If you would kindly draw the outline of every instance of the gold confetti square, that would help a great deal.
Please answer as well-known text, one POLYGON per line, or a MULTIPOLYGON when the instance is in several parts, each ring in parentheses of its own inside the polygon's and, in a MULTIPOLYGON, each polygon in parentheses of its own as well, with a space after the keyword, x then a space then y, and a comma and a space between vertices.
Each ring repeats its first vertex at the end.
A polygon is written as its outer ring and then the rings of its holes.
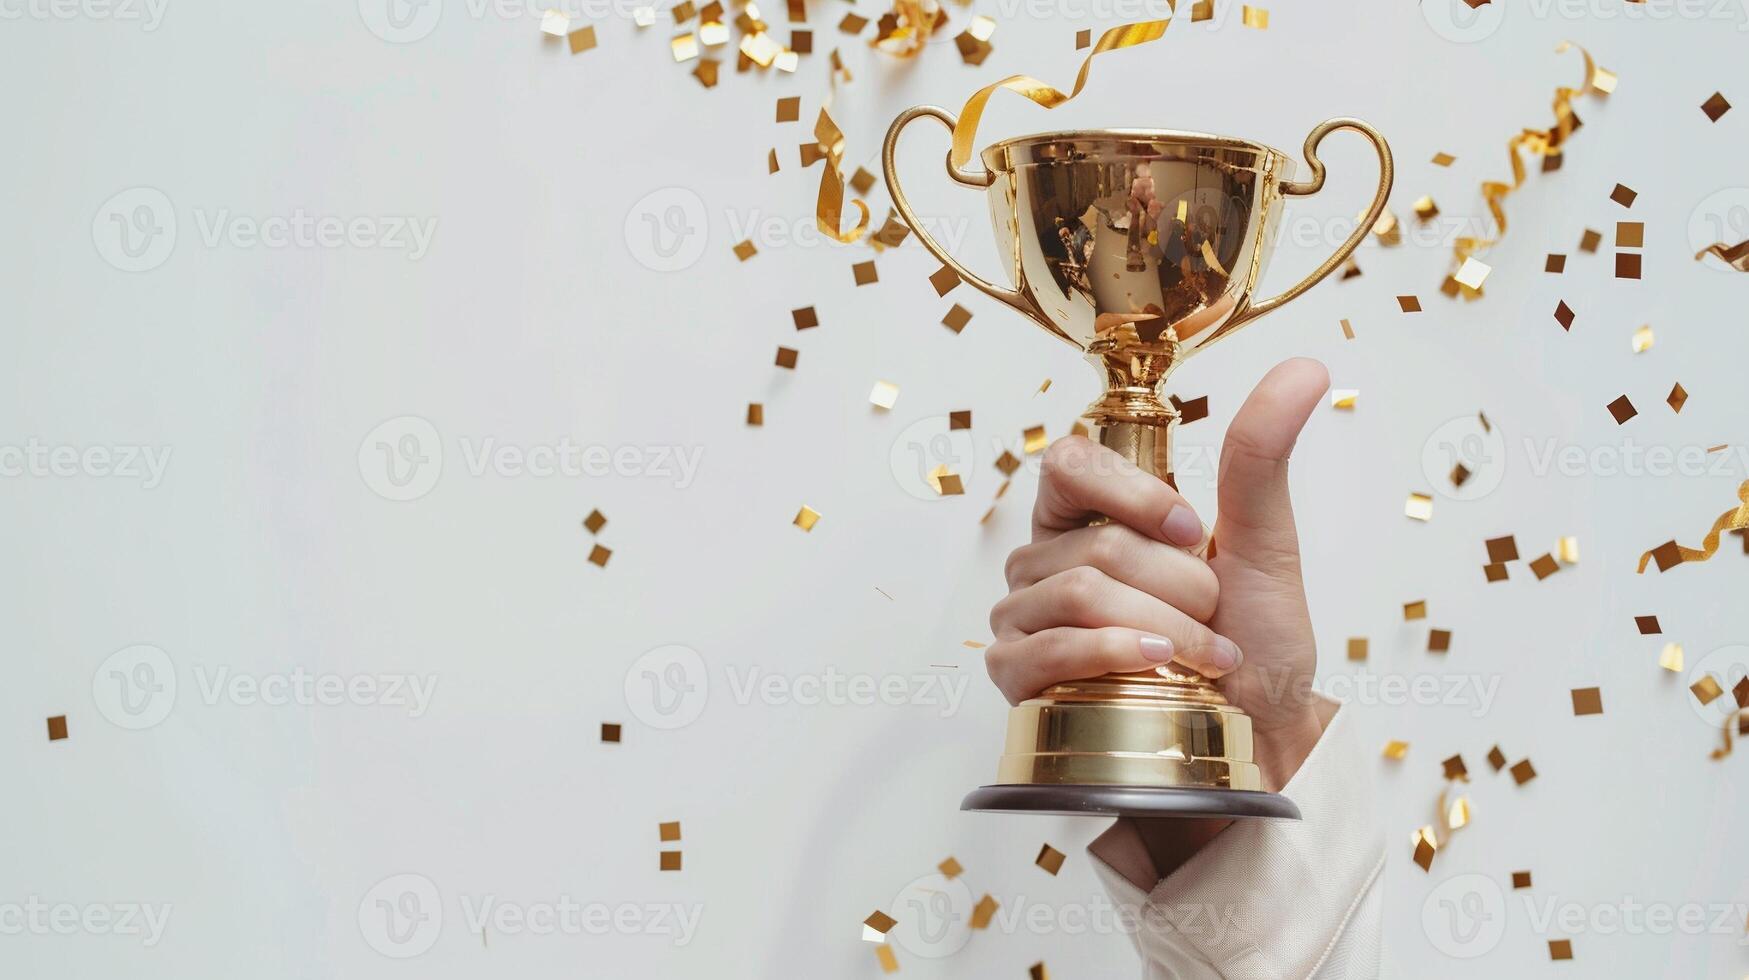
POLYGON ((1045 964, 1041 961, 1029 967, 1029 980, 1049 980, 1049 975, 1045 964))
POLYGON ((1659 667, 1668 671, 1680 673, 1684 668, 1684 649, 1681 644, 1671 642, 1665 644, 1661 650, 1658 661, 1659 667))
POLYGON ((1655 333, 1649 325, 1643 325, 1636 329, 1632 337, 1631 347, 1634 353, 1642 353, 1652 348, 1655 342, 1655 333))
POLYGON ((1405 515, 1412 519, 1424 522, 1431 520, 1433 509, 1433 500, 1429 495, 1418 493, 1411 493, 1408 497, 1405 504, 1405 515))
POLYGON ((1710 704, 1724 693, 1720 684, 1710 673, 1690 686, 1690 690, 1703 706, 1710 704))
POLYGON ((895 919, 882 911, 876 910, 863 921, 864 930, 863 937, 864 941, 879 942, 897 924, 895 919))
POLYGON ((763 412, 763 405, 760 403, 749 403, 746 415, 746 424, 750 426, 762 426, 764 421, 763 412))
POLYGON ((1212 19, 1214 15, 1214 0, 1195 0, 1192 9, 1192 23, 1203 22, 1212 19))
POLYGON ((681 841, 681 825, 679 821, 660 822, 658 828, 660 841, 665 842, 681 841))
POLYGON ((655 22, 656 14, 654 6, 642 6, 634 9, 633 14, 635 25, 641 28, 652 26, 655 22))
POLYGON ((1562 564, 1570 565, 1579 563, 1579 547, 1576 537, 1564 536, 1557 540, 1555 555, 1562 564))
POLYGON ((65 715, 47 717, 46 721, 49 741, 64 740, 68 738, 68 723, 65 715))
POLYGON ((1566 260, 1566 255, 1557 253, 1549 253, 1546 258, 1545 263, 1545 273, 1559 274, 1563 272, 1566 260))
POLYGON ((1591 229, 1584 229, 1578 248, 1584 253, 1595 253, 1602 240, 1602 233, 1591 229))
POLYGON ((889 974, 899 971, 899 964, 895 953, 892 947, 883 943, 876 948, 876 956, 883 972, 889 974))
POLYGON ((620 743, 622 736, 622 725, 618 723, 604 723, 600 723, 600 741, 604 743, 620 743))
POLYGON ((659 858, 659 870, 665 872, 682 870, 682 851, 661 851, 659 858))
POLYGON ((1269 11, 1265 8, 1242 5, 1242 23, 1244 27, 1261 30, 1266 30, 1269 25, 1269 11))
POLYGON ((818 315, 814 307, 810 306, 792 310, 792 319, 795 329, 799 331, 813 328, 819 325, 818 315))
POLYGON ((1352 661, 1365 661, 1368 656, 1369 640, 1363 637, 1355 637, 1347 639, 1347 660, 1352 661))
POLYGON ((858 35, 868 24, 868 19, 853 13, 845 15, 838 25, 839 30, 847 34, 858 35))
POLYGON ((1425 600, 1417 600, 1403 604, 1403 616, 1405 621, 1411 621, 1425 619, 1427 612, 1427 604, 1425 600))
POLYGON ((825 154, 816 141, 807 143, 799 144, 799 156, 801 167, 806 168, 824 158, 825 154))
POLYGON ((768 152, 768 174, 776 174, 780 169, 776 148, 771 148, 768 152))
POLYGON ((1516 871, 1511 873, 1512 888, 1517 889, 1529 888, 1532 884, 1532 876, 1530 871, 1516 871))
POLYGON ((583 522, 583 526, 592 534, 598 533, 603 526, 607 523, 607 520, 600 510, 594 509, 590 514, 583 522))
POLYGON ((1413 861, 1426 872, 1430 872, 1436 849, 1433 843, 1432 828, 1428 827, 1418 832, 1414 844, 1413 861))
POLYGON ((718 82, 720 63, 717 59, 706 58, 699 61, 692 74, 704 88, 714 88, 718 82))
POLYGON ((1573 712, 1575 716, 1584 716, 1602 714, 1603 710, 1600 688, 1576 688, 1570 691, 1573 712))
POLYGON ((1047 843, 1042 846, 1035 860, 1035 864, 1053 876, 1057 875, 1065 860, 1065 855, 1047 843))
POLYGON ((935 481, 940 496, 962 495, 964 491, 961 477, 949 471, 937 474, 935 481))
POLYGON ((1485 580, 1490 583, 1508 580, 1509 576, 1508 567, 1501 563, 1491 563, 1484 566, 1485 580))
POLYGON ((1689 395, 1680 383, 1676 383, 1666 399, 1666 403, 1675 413, 1680 413, 1689 395))
POLYGON ((587 560, 600 567, 606 567, 612 554, 611 550, 598 544, 593 546, 587 560))
POLYGON ((676 24, 681 24, 691 19, 696 13, 696 7, 692 0, 684 0, 672 9, 671 13, 676 24))
POLYGON ((1637 280, 1642 278, 1642 256, 1637 253, 1618 252, 1615 256, 1615 278, 1637 280))
POLYGON ((733 248, 733 252, 740 261, 744 262, 757 255, 757 249, 750 239, 736 244, 733 248))
POLYGON ((960 284, 960 277, 952 268, 945 265, 928 277, 930 282, 939 296, 944 296, 960 284))
POLYGON ((1500 748, 1496 745, 1488 752, 1487 759, 1495 772, 1499 771, 1506 766, 1507 760, 1500 748))
POLYGON ((1643 248, 1644 228, 1644 222, 1616 222, 1615 245, 1619 248, 1643 248))
POLYGON ((1618 182, 1610 194, 1610 200, 1625 208, 1631 208, 1637 196, 1637 192, 1618 182))
POLYGON ((1462 462, 1455 464, 1449 478, 1453 485, 1461 488, 1471 475, 1470 471, 1462 462))
POLYGON ((986 893, 980 899, 974 907, 968 922, 970 928, 981 930, 987 928, 999 906, 992 896, 986 893))
POLYGON ((1181 426, 1190 424, 1208 417, 1208 396, 1202 396, 1182 402, 1175 396, 1171 396, 1170 401, 1173 407, 1180 412, 1179 422, 1181 426))
POLYGON ((1021 461, 1008 450, 1004 450, 994 463, 995 467, 1006 476, 1010 476, 1021 466, 1021 461))
POLYGON ((778 346, 775 361, 776 366, 787 369, 794 369, 798 363, 799 351, 786 347, 778 346))
POLYGON ((1408 742, 1397 740, 1392 740, 1387 742, 1382 751, 1382 757, 1395 761, 1400 761, 1405 758, 1410 746, 1408 742))
POLYGON ((1339 280, 1342 281, 1361 276, 1363 273, 1356 261, 1351 258, 1343 265, 1339 280))
POLYGON ((870 403, 881 410, 890 410, 894 405, 899 394, 898 386, 886 381, 877 381, 872 388, 869 397, 870 403))
POLYGON ((1517 560, 1519 556, 1514 535, 1508 535, 1502 537, 1486 540, 1485 544, 1490 562, 1499 563, 1517 560))
POLYGON ((1429 196, 1423 196, 1414 202, 1412 207, 1419 220, 1424 222, 1433 218, 1439 214, 1439 209, 1435 201, 1429 196))
POLYGON ((950 424, 950 431, 968 429, 972 427, 972 412, 968 410, 958 410, 950 412, 949 420, 950 424))
POLYGON ((1716 123, 1724 114, 1730 110, 1731 105, 1720 92, 1716 92, 1701 105, 1702 112, 1706 114, 1709 120, 1716 123))
POLYGON ((1561 961, 1566 960, 1571 960, 1573 956, 1571 941, 1563 939, 1547 941, 1551 960, 1561 961))
POLYGON ((1083 50, 1091 45, 1091 29, 1080 29, 1075 36, 1075 50, 1083 50))
POLYGON ((854 281, 858 287, 878 282, 878 274, 873 260, 863 261, 852 266, 854 281))
POLYGON ((793 521, 794 525, 806 532, 810 532, 821 518, 820 513, 805 505, 800 508, 793 521))
POLYGON ((1331 407, 1339 410, 1354 410, 1359 393, 1357 389, 1333 389, 1331 395, 1331 407))
POLYGON ((1024 443, 1024 452, 1028 455, 1032 455, 1042 451, 1048 444, 1048 440, 1044 426, 1040 425, 1026 429, 1023 433, 1024 443))
POLYGON ((569 29, 569 16, 559 11, 552 9, 548 9, 543 12, 541 24, 541 33, 553 37, 565 37, 569 29))
POLYGON ((673 59, 676 63, 682 63, 697 57, 699 53, 699 45, 696 36, 690 32, 673 37, 671 41, 671 51, 673 59))
POLYGON ((1526 759, 1511 766, 1509 770, 1517 785, 1521 786, 1535 778, 1537 774, 1530 760, 1526 759))
POLYGON ((1444 167, 1448 167, 1457 159, 1453 155, 1443 152, 1437 152, 1432 158, 1431 162, 1437 166, 1444 167))
POLYGON ((1530 562, 1529 568, 1536 576, 1539 581, 1544 579, 1558 571, 1559 566, 1552 554, 1546 554, 1530 562))
POLYGON ((938 864, 938 870, 944 877, 951 880, 955 878, 962 873, 963 869, 954 857, 950 856, 938 864))
POLYGON ((1449 652, 1452 634, 1450 630, 1432 629, 1429 634, 1428 647, 1428 652, 1435 653, 1444 653, 1449 652))
POLYGON ((1491 271, 1491 267, 1473 258, 1466 258, 1463 264, 1453 278, 1461 285, 1470 290, 1480 290, 1485 280, 1491 271))
POLYGON ((859 194, 867 194, 874 185, 876 177, 864 168, 859 166, 849 180, 850 186, 859 194))
POLYGON ((1570 330, 1575 318, 1575 313, 1565 301, 1560 301, 1554 313, 1554 317, 1564 330, 1570 330))
MULTIPOLYGON (((1749 709, 1749 676, 1740 679, 1731 691, 1735 702, 1740 709, 1749 709)), ((1749 722, 1749 718, 1739 719, 1739 733, 1743 732, 1744 724, 1749 722)))
POLYGON ((1468 772, 1462 756, 1458 754, 1443 760, 1441 764, 1444 778, 1448 780, 1459 780, 1468 781, 1468 772))
POLYGON ((800 104, 801 100, 799 96, 780 97, 776 103, 776 122, 781 123, 794 122, 799 120, 800 104))
POLYGON ((795 29, 790 32, 790 50, 798 55, 813 53, 813 34, 812 30, 795 29))
POLYGON ((1657 615, 1636 615, 1633 620, 1640 635, 1656 635, 1661 633, 1661 628, 1657 615))
POLYGON ((1396 298, 1403 313, 1416 313, 1421 312, 1422 308, 1418 298, 1413 295, 1399 295, 1396 298))
POLYGON ((1613 400, 1608 404, 1607 409, 1618 425, 1624 424, 1638 414, 1629 397, 1625 394, 1613 400))
POLYGON ((1340 323, 1344 336, 1346 340, 1355 340, 1355 334, 1349 320, 1343 318, 1340 323))
POLYGON ((597 46, 595 28, 591 25, 570 33, 567 36, 570 53, 574 55, 593 49, 597 46))

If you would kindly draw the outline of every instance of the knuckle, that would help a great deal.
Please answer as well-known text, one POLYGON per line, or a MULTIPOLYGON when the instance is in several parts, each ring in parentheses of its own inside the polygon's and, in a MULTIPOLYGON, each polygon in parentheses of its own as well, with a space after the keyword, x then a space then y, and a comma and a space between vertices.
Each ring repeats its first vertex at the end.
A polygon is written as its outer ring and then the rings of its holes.
POLYGON ((1077 436, 1070 436, 1058 440, 1050 445, 1046 450, 1041 461, 1041 478, 1054 482, 1078 472, 1084 467, 1090 443, 1084 438, 1077 436))
POLYGON ((1020 578, 1025 561, 1026 546, 1010 552, 1005 562, 1004 569, 1004 579, 1011 590, 1018 587, 1020 578))
POLYGON ((1088 566, 1078 566, 1059 574, 1059 587, 1065 612, 1077 616, 1092 611, 1099 603, 1105 577, 1099 570, 1088 566))
POLYGON ((1087 563, 1107 570, 1121 568, 1127 559, 1129 552, 1128 530, 1120 525, 1113 523, 1096 529, 1091 535, 1088 545, 1087 563))

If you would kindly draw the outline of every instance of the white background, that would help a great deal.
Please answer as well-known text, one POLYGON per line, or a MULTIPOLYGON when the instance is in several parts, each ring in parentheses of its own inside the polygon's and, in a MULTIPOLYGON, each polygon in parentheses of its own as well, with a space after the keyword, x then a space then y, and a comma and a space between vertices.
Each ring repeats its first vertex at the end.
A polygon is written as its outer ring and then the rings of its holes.
MULTIPOLYGON (((959 814, 959 795, 992 776, 1006 708, 963 640, 984 639, 1005 553, 1026 540, 1031 468, 980 526, 1000 478, 990 462, 1034 423, 1060 436, 1097 387, 1071 351, 967 288, 938 299, 916 242, 879 257, 880 283, 854 288, 849 265, 873 255, 810 235, 817 171, 798 168, 836 43, 856 74, 835 107, 854 163, 873 165, 887 120, 916 101, 956 105, 978 85, 1016 70, 1068 84, 1074 35, 1149 14, 1094 0, 978 5, 999 22, 988 62, 964 67, 945 32, 916 62, 896 63, 833 30, 846 5, 810 2, 816 47, 795 76, 734 75, 707 92, 667 56, 668 20, 641 32, 621 13, 594 11, 600 47, 577 57, 538 34, 539 10, 426 6, 397 34, 378 5, 188 3, 116 8, 5 0, 0 46, 9 133, 0 146, 6 447, 145 447, 171 456, 161 479, 14 468, 0 483, 4 648, 1 927, 28 902, 173 907, 161 942, 88 930, 0 933, 0 972, 16 977, 870 977, 880 973, 858 923, 953 854, 969 891, 1043 918, 897 951, 906 976, 1017 977, 1041 959, 1059 979, 1133 974, 1125 937, 1076 927, 1101 894, 1082 849, 1101 822, 959 814), (473 933, 465 912, 488 896, 512 905, 681 906, 702 914, 686 945, 648 924, 596 934, 473 933), (470 448, 555 446, 701 453, 695 478, 470 471, 470 448), (435 678, 428 711, 372 702, 273 705, 204 689, 220 671, 256 682, 300 670, 317 676, 435 678), (754 670, 792 692, 828 674, 965 684, 960 706, 808 703, 736 691, 754 670), (235 229, 301 212, 311 217, 436 222, 428 248, 254 243, 235 229), (378 905, 405 873, 429 879, 430 949, 404 960, 384 956, 378 905), (671 643, 698 651, 691 724, 660 730, 641 656, 671 643), (973 409, 976 426, 954 455, 965 496, 918 497, 918 453, 952 409, 973 409), (411 433, 429 493, 396 502, 380 449, 411 433), (122 686, 112 654, 140 643, 160 648, 156 699, 122 686), (116 223, 153 199, 160 246, 133 272, 116 223), (677 204, 692 265, 659 272, 651 236, 677 204), (611 563, 591 566, 582 518, 598 507, 611 563), (1056 879, 1031 864, 1044 841, 1069 854, 1056 879), (802 95, 801 123, 773 124, 775 98, 802 95), (958 337, 937 324, 952 300, 975 312, 958 337), (120 696, 169 714, 135 731, 120 696), (890 413, 866 400, 882 378, 902 387, 890 413), (797 335, 789 310, 816 306, 823 326, 797 335), (825 515, 810 535, 789 524, 803 503, 825 515), (743 264, 730 251, 752 225, 760 253, 743 264), (778 344, 801 349, 794 373, 771 366, 778 344), (43 719, 62 713, 72 737, 49 743, 43 719), (685 870, 659 873, 657 852, 676 845, 685 870), (599 743, 602 721, 626 725, 621 745, 599 743), (656 840, 665 820, 683 821, 681 845, 656 840), (765 403, 764 428, 743 425, 746 402, 765 403)), ((1722 931, 1669 935, 1612 922, 1612 908, 1745 903, 1744 756, 1710 762, 1718 725, 1655 660, 1665 639, 1683 642, 1691 665, 1749 638, 1739 540, 1710 564, 1636 577, 1635 556, 1671 536, 1693 545, 1743 480, 1746 277, 1692 260, 1691 228, 1749 204, 1743 6, 1496 5, 1455 42, 1445 8, 1280 0, 1267 33, 1241 28, 1235 3, 1147 48, 1102 58, 1082 99, 1050 114, 1000 95, 981 139, 1073 126, 1164 127, 1230 133, 1293 150, 1322 117, 1359 114, 1392 139, 1407 243, 1360 252, 1361 279, 1327 283, 1175 377, 1179 394, 1211 396, 1212 417, 1181 432, 1185 489, 1212 521, 1211 452, 1245 391, 1278 358, 1314 355, 1361 397, 1353 414, 1320 408, 1299 445, 1293 473, 1324 686, 1351 694, 1353 677, 1457 677, 1466 694, 1426 703, 1359 696, 1366 743, 1412 742, 1401 765, 1373 758, 1389 845, 1387 936, 1392 975, 1740 977, 1749 967, 1740 908, 1722 931), (1564 38, 1586 44, 1622 81, 1607 103, 1586 98, 1566 166, 1520 190, 1482 302, 1438 296, 1453 230, 1479 214, 1478 181, 1506 176, 1506 138, 1550 122, 1550 92, 1581 76, 1564 38), (1443 757, 1464 754, 1475 818, 1426 874, 1409 862, 1411 830, 1430 820, 1443 757), (1512 533, 1527 560, 1576 535, 1583 561, 1539 583, 1519 561, 1506 584, 1483 584, 1483 539, 1512 533), (1436 479, 1481 409, 1502 437, 1462 500, 1436 479), (1724 442, 1710 473, 1621 473, 1628 447, 1694 451, 1724 442), (1611 278, 1613 221, 1645 221, 1644 281, 1611 278), (1456 960, 1444 897, 1504 930, 1456 960), (1483 759, 1495 743, 1541 775, 1520 788, 1483 759), (1605 714, 1574 718, 1568 689, 1601 686, 1605 714), (1409 204, 1432 193, 1449 222, 1417 230, 1409 204), (1697 108, 1716 89, 1743 105, 1713 125, 1697 108), (1581 910, 1580 929, 1536 925, 1550 903, 1581 910), (1402 516, 1409 491, 1436 493, 1430 524, 1402 516), (1618 428, 1603 406, 1626 392, 1641 415, 1618 428), (1449 655, 1424 653, 1428 626, 1455 632, 1449 655), (1343 659, 1348 636, 1372 638, 1364 668, 1343 659), (1546 941, 1571 938, 1576 962, 1550 963, 1546 941), (1640 637, 1633 615, 1658 614, 1667 636, 1640 637), (1607 200, 1618 180, 1640 192, 1630 212, 1607 200), (1399 604, 1425 598, 1430 619, 1404 624, 1399 604), (1662 399, 1679 380, 1693 395, 1679 416, 1662 399), (1585 227, 1606 233, 1598 255, 1576 252, 1585 227), (1577 466, 1544 465, 1550 448, 1577 447, 1577 466), (1629 350, 1640 323, 1658 331, 1653 351, 1629 350), (1541 272, 1547 251, 1570 253, 1564 276, 1541 272), (1550 315, 1562 299, 1579 313, 1568 333, 1550 315), (1426 313, 1399 314, 1398 293, 1419 293, 1426 313), (1494 897, 1523 868, 1536 887, 1494 897)), ((1369 150, 1349 133, 1326 144, 1330 186, 1291 215, 1267 285, 1282 289, 1340 238, 1374 180, 1369 150)), ((919 126, 901 159, 916 201, 973 266, 998 275, 982 202, 940 175, 944 133, 919 126)), ((1743 673, 1741 647, 1707 661, 1727 686, 1743 673)))

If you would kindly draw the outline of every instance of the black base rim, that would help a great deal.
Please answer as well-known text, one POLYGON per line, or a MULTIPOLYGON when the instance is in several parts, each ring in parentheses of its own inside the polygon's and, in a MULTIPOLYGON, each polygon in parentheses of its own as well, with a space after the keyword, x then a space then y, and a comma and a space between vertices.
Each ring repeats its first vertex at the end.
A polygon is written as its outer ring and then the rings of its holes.
POLYGON ((1279 794, 1256 791, 1192 787, 1150 787, 1086 784, 1002 784, 982 786, 962 799, 960 810, 983 812, 1019 812, 1070 816, 1089 815, 1165 818, 1219 817, 1230 818, 1300 819, 1301 815, 1293 801, 1279 794))

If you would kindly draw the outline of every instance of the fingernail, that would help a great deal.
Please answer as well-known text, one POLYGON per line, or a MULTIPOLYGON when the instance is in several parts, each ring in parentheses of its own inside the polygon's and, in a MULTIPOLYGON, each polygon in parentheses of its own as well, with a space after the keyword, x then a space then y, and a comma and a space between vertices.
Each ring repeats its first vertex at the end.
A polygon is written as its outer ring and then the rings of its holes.
POLYGON ((1242 654, 1232 641, 1223 637, 1218 637, 1210 659, 1215 667, 1224 672, 1236 669, 1242 659, 1242 654))
POLYGON ((1166 638, 1153 635, 1145 635, 1140 638, 1139 644, 1142 655, 1147 659, 1154 662, 1165 662, 1172 659, 1174 651, 1172 643, 1166 638))
POLYGON ((1189 547, 1200 543, 1202 536, 1202 524, 1194 512, 1187 505, 1175 504, 1169 511, 1162 524, 1162 531, 1169 540, 1180 546, 1189 547))

